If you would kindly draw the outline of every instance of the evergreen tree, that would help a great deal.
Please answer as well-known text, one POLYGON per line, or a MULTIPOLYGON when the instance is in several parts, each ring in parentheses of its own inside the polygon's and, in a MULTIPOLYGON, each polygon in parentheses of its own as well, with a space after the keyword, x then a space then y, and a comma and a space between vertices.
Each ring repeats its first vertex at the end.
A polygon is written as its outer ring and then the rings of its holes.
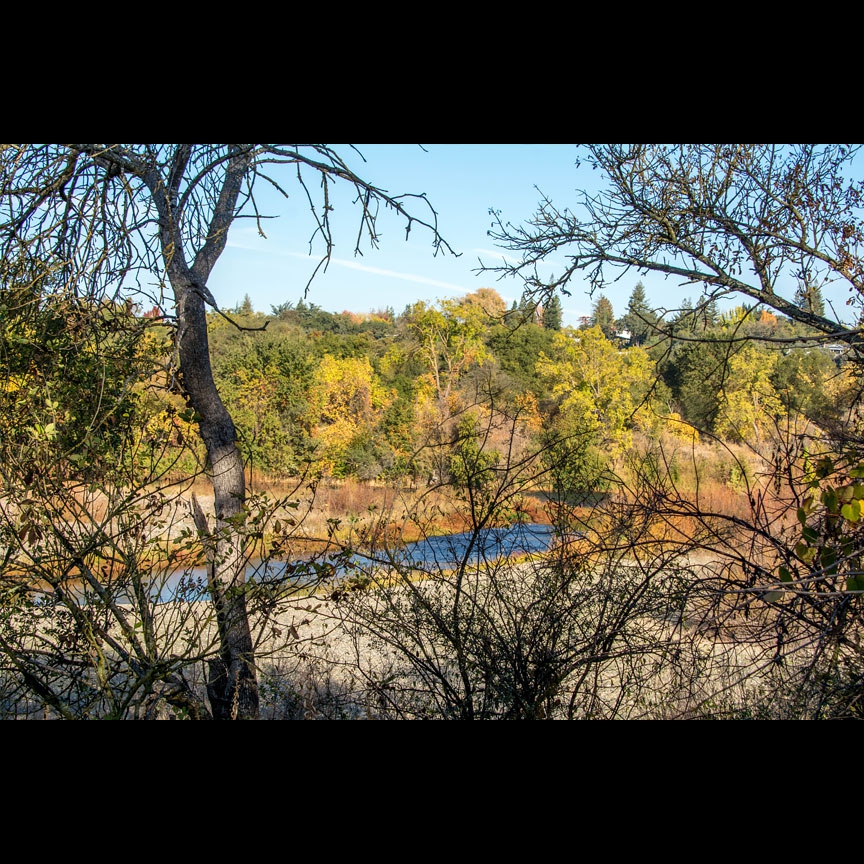
POLYGON ((518 306, 519 314, 519 320, 523 323, 540 324, 540 315, 537 302, 529 297, 523 295, 518 306))
POLYGON ((516 300, 514 300, 509 310, 505 313, 503 321, 504 324, 509 327, 515 327, 520 323, 519 308, 516 300))
POLYGON ((706 330, 715 326, 718 322, 720 317, 715 300, 711 297, 702 296, 699 300, 697 305, 695 318, 699 329, 706 330))
POLYGON ((290 302, 287 302, 276 305, 271 305, 271 316, 281 319, 287 318, 294 307, 294 304, 290 302))
POLYGON ((691 331, 695 325, 695 318, 693 304, 691 298, 684 298, 681 302, 680 308, 672 318, 671 321, 676 331, 691 331))
POLYGON ((553 294, 544 306, 542 312, 542 325, 544 329, 551 331, 560 331, 562 327, 563 313, 560 299, 557 294, 553 294))
POLYGON ((616 324, 614 311, 611 302, 605 295, 601 294, 595 303, 592 310, 592 326, 599 327, 607 339, 613 339, 616 331, 616 324))
POLYGON ((640 280, 635 286, 628 302, 628 310, 622 321, 624 328, 630 332, 632 345, 643 345, 648 337, 652 334, 658 318, 651 309, 648 304, 643 284, 640 280))
POLYGON ((825 313, 825 305, 820 286, 814 285, 802 284, 796 292, 795 298, 796 304, 799 308, 811 314, 824 317, 825 313))

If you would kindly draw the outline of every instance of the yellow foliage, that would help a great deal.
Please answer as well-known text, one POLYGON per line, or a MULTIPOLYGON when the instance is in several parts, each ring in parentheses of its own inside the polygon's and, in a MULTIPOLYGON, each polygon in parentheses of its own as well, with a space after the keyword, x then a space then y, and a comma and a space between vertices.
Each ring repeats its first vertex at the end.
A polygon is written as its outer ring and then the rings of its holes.
POLYGON ((720 411, 715 424, 715 431, 720 435, 734 441, 746 441, 757 442, 764 439, 776 420, 786 414, 783 404, 771 382, 771 376, 777 364, 777 355, 760 350, 749 343, 729 359, 726 383, 720 395, 720 411))
POLYGON ((329 473, 352 441, 360 434, 372 433, 386 410, 396 397, 396 392, 385 388, 375 374, 368 357, 339 359, 326 354, 316 368, 313 391, 310 398, 317 421, 313 434, 320 446, 320 459, 323 469, 329 473))
POLYGON ((396 393, 382 386, 367 357, 338 359, 326 354, 322 359, 315 373, 315 390, 313 394, 314 406, 322 423, 340 423, 348 419, 355 423, 377 416, 394 400, 396 393))
POLYGON ((12 375, 2 381, 2 389, 7 393, 15 393, 25 386, 27 382, 26 376, 16 375, 12 375))
POLYGON ((619 451, 630 446, 631 438, 630 430, 638 423, 637 412, 644 414, 643 422, 648 422, 650 413, 644 408, 643 403, 653 381, 654 364, 642 348, 618 349, 597 326, 580 330, 566 328, 554 336, 551 357, 542 352, 536 367, 538 373, 551 389, 551 393, 559 402, 562 419, 573 431, 604 441, 607 447, 619 451))
POLYGON ((673 412, 664 418, 663 430, 677 440, 687 444, 695 444, 699 442, 699 434, 697 429, 690 424, 683 421, 679 413, 673 412))
POLYGON ((538 434, 542 429, 543 421, 537 399, 533 393, 526 392, 516 397, 516 406, 519 412, 519 416, 524 429, 528 433, 538 434))

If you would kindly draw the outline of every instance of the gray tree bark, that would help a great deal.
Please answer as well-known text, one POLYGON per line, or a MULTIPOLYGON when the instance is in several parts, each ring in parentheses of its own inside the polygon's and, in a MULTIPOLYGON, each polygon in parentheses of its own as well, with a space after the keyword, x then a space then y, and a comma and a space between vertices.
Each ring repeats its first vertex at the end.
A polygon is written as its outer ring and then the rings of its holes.
POLYGON ((145 177, 160 216, 160 241, 177 307, 177 343, 182 387, 189 403, 199 418, 199 430, 206 448, 215 504, 215 526, 209 526, 201 508, 196 506, 195 522, 208 547, 208 585, 216 613, 220 644, 220 657, 210 662, 207 690, 214 719, 258 719, 259 699, 253 647, 246 600, 246 557, 238 517, 243 511, 246 494, 242 457, 238 448, 235 425, 220 396, 213 377, 210 359, 206 307, 213 300, 205 283, 224 248, 242 184, 250 163, 248 149, 236 144, 211 218, 207 240, 190 266, 185 259, 180 227, 182 213, 178 211, 178 191, 188 159, 188 145, 179 145, 167 185, 162 177, 145 177))

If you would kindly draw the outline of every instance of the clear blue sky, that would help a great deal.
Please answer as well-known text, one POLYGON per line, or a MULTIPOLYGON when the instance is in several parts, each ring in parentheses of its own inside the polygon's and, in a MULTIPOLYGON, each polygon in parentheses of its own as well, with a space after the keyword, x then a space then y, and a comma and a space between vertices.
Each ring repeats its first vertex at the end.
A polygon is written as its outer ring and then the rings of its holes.
MULTIPOLYGON (((359 175, 392 194, 425 193, 437 211, 440 232, 461 256, 433 255, 430 233, 416 227, 406 241, 403 222, 387 214, 380 223, 381 241, 378 250, 363 244, 363 255, 354 257, 353 250, 357 235, 359 212, 347 195, 336 199, 334 218, 335 251, 328 271, 317 276, 309 291, 308 300, 331 312, 350 311, 362 313, 390 306, 400 313, 408 303, 460 296, 483 287, 494 287, 509 304, 520 296, 521 287, 516 281, 496 282, 493 274, 476 274, 480 259, 491 264, 504 254, 487 235, 491 224, 490 207, 502 211, 503 218, 520 224, 535 212, 542 192, 563 206, 575 203, 575 191, 592 173, 575 167, 577 151, 573 144, 424 144, 358 144, 366 164, 344 147, 346 160, 359 175)), ((297 184, 289 184, 290 202, 267 196, 268 212, 280 215, 265 225, 266 239, 260 238, 252 222, 235 224, 229 236, 229 246, 216 267, 208 284, 222 307, 232 308, 248 294, 257 311, 269 312, 272 305, 299 300, 321 254, 309 257, 309 241, 314 228, 307 200, 297 184)), ((566 324, 578 324, 578 316, 590 313, 591 300, 581 291, 563 299, 566 324)), ((618 315, 623 314, 635 280, 608 294, 618 315)))
MULTIPOLYGON (((393 194, 425 193, 438 214, 440 232, 462 257, 440 254, 434 258, 429 233, 417 227, 406 241, 403 221, 386 214, 380 219, 381 244, 376 250, 363 243, 363 256, 354 256, 359 212, 345 190, 334 198, 334 254, 328 271, 317 276, 306 299, 329 311, 365 313, 390 306, 400 313, 408 303, 460 296, 483 287, 495 287, 508 304, 520 297, 521 287, 516 281, 496 282, 494 274, 477 274, 480 260, 490 265, 504 255, 487 234, 491 224, 490 207, 501 211, 503 219, 520 225, 535 212, 542 192, 561 208, 576 205, 576 190, 594 183, 597 175, 588 167, 576 168, 577 151, 574 144, 425 144, 357 144, 366 164, 345 145, 337 145, 356 174, 393 194)), ((238 223, 231 230, 229 246, 218 263, 208 284, 222 307, 231 309, 248 294, 256 310, 269 313, 272 305, 298 301, 321 255, 309 255, 309 241, 314 229, 308 202, 298 184, 286 178, 289 202, 267 195, 258 203, 277 217, 265 225, 267 239, 261 238, 252 222, 238 223)), ((679 287, 675 281, 649 275, 643 279, 651 305, 677 309, 683 297, 697 298, 698 286, 679 287)), ((565 324, 577 325, 579 316, 590 314, 592 303, 584 287, 575 286, 571 297, 562 297, 565 324)), ((638 277, 633 273, 606 292, 618 317, 626 313, 626 304, 638 277)), ((549 270, 561 271, 564 257, 550 263, 549 270)))

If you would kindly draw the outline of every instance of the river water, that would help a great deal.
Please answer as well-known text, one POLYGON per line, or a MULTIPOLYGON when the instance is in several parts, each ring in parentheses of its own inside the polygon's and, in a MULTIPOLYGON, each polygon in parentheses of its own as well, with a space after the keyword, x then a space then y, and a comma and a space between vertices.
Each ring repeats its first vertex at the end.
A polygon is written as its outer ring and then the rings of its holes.
MULTIPOLYGON (((478 564, 506 557, 516 557, 544 552, 550 548, 555 538, 555 530, 552 526, 537 524, 518 524, 507 528, 496 528, 428 538, 388 552, 373 559, 357 554, 350 557, 338 556, 314 562, 251 562, 247 570, 247 578, 251 580, 278 583, 288 578, 293 584, 316 583, 325 578, 338 579, 388 562, 395 566, 424 570, 453 570, 463 563, 478 564)), ((206 572, 204 568, 195 568, 184 573, 177 573, 153 586, 153 597, 159 602, 203 599, 206 595, 206 572)))

